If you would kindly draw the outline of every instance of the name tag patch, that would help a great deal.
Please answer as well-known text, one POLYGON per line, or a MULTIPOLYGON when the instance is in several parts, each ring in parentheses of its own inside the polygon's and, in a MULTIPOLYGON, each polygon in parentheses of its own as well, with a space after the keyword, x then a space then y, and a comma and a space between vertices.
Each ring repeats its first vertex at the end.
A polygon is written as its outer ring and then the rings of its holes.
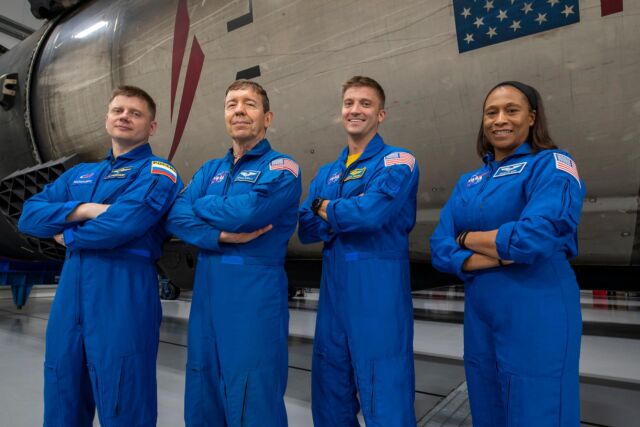
POLYGON ((216 174, 211 180, 210 185, 213 184, 217 184, 223 181, 227 177, 228 173, 228 171, 224 171, 216 174))
POLYGON ((239 172, 234 181, 237 182, 244 182, 255 183, 261 173, 261 171, 251 170, 244 170, 239 172))
POLYGON ((363 168, 359 168, 351 170, 348 175, 344 180, 343 182, 362 178, 364 176, 366 169, 366 167, 361 167, 363 168))
POLYGON ((327 179, 327 185, 331 185, 337 183, 340 179, 341 174, 340 172, 336 172, 327 179))
POLYGON ((502 166, 496 170, 493 176, 495 178, 506 176, 510 175, 519 174, 523 171, 527 163, 528 162, 522 162, 514 164, 502 166))

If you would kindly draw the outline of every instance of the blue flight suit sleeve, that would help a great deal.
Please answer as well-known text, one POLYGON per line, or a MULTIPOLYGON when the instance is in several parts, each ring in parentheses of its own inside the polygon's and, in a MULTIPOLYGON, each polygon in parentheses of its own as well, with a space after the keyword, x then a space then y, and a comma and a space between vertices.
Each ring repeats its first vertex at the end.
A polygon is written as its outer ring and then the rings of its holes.
POLYGON ((499 227, 496 239, 497 252, 501 258, 519 263, 531 264, 566 248, 570 258, 577 255, 576 231, 579 221, 585 191, 584 184, 567 172, 557 169, 553 151, 538 154, 544 156, 535 165, 536 169, 527 186, 528 201, 518 220, 506 223, 499 227))
POLYGON ((237 195, 208 195, 200 198, 194 202, 193 209, 194 213, 211 225, 221 230, 237 233, 242 232, 251 232, 273 223, 294 201, 297 207, 301 193, 300 177, 286 170, 272 170, 268 169, 262 171, 262 177, 253 186, 250 191, 237 195))
POLYGON ((185 189, 177 198, 168 215, 165 226, 170 233, 175 235, 187 243, 198 247, 199 248, 214 251, 220 251, 219 242, 220 230, 207 223, 195 214, 193 210, 193 203, 204 194, 206 175, 202 167, 193 177, 190 183, 185 189))
POLYGON ((68 182, 75 173, 74 168, 71 168, 52 183, 48 184, 43 191, 31 197, 24 203, 22 212, 18 223, 18 227, 21 232, 41 238, 49 238, 64 231, 65 228, 78 224, 78 222, 69 222, 65 219, 82 202, 69 200, 68 186, 68 182))
POLYGON ((298 235, 301 242, 305 244, 318 242, 320 241, 329 242, 333 237, 330 225, 311 210, 311 205, 314 199, 320 196, 321 185, 326 178, 320 171, 311 182, 308 196, 299 209, 299 220, 298 235))
POLYGON ((64 234, 65 245, 70 249, 112 249, 118 247, 143 235, 153 226, 159 222, 171 206, 182 186, 182 181, 178 178, 176 183, 166 176, 151 173, 150 166, 146 166, 123 193, 119 195, 106 211, 97 217, 72 228, 65 229, 64 234))
POLYGON ((400 164, 382 168, 377 171, 376 176, 371 179, 362 195, 346 198, 331 200, 327 206, 327 213, 328 221, 334 233, 375 231, 392 219, 393 215, 400 211, 409 198, 411 189, 418 179, 419 173, 417 162, 412 170, 408 165, 400 164))
POLYGON ((464 262, 475 252, 470 250, 461 248, 456 241, 456 237, 462 231, 456 229, 453 214, 453 208, 456 198, 459 197, 459 184, 458 184, 440 213, 440 220, 430 240, 431 256, 432 265, 438 270, 444 272, 457 275, 464 281, 468 281, 473 276, 473 272, 466 272, 462 270, 464 262))

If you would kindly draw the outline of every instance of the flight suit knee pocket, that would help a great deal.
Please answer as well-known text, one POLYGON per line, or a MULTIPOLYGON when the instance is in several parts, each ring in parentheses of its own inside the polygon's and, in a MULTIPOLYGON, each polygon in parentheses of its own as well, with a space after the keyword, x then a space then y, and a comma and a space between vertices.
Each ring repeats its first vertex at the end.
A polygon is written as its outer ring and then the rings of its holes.
POLYGON ((383 425, 398 426, 415 425, 414 400, 415 378, 413 364, 413 358, 411 354, 402 355, 361 363, 356 366, 356 378, 362 411, 366 419, 375 420, 383 425))
POLYGON ((561 383, 559 378, 551 377, 539 377, 504 374, 502 381, 502 390, 504 398, 505 409, 508 427, 556 426, 560 427, 561 383))
POLYGON ((59 382, 58 370, 56 365, 51 363, 44 363, 44 401, 45 399, 44 423, 45 427, 63 427, 63 421, 61 417, 62 402, 60 396, 60 390, 61 386, 59 382))
POLYGON ((247 413, 247 404, 249 381, 249 373, 247 372, 239 376, 231 383, 227 383, 223 378, 220 383, 220 392, 223 397, 227 424, 231 427, 240 427, 245 425, 247 413))
POLYGON ((103 369, 98 378, 99 400, 103 416, 110 420, 110 426, 121 426, 144 425, 154 421, 157 415, 155 365, 155 358, 143 353, 139 353, 120 358, 108 369, 103 369))

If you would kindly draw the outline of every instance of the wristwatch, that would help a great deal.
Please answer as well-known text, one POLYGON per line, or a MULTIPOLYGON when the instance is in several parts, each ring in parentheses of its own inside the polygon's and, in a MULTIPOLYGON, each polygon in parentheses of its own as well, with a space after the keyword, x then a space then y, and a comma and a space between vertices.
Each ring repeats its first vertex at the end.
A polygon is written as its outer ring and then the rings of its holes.
POLYGON ((320 208, 325 199, 321 197, 317 197, 312 201, 311 208, 312 212, 317 215, 320 208))

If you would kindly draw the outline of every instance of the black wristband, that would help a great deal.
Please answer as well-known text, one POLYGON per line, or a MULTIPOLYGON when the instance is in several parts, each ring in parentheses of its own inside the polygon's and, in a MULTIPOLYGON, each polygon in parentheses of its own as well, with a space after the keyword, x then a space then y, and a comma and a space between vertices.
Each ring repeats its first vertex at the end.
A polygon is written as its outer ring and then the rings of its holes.
POLYGON ((503 259, 498 258, 498 262, 501 267, 505 266, 505 265, 502 260, 503 259))
POLYGON ((464 231, 459 237, 459 246, 464 249, 468 249, 465 244, 466 239, 469 232, 470 231, 464 231))

